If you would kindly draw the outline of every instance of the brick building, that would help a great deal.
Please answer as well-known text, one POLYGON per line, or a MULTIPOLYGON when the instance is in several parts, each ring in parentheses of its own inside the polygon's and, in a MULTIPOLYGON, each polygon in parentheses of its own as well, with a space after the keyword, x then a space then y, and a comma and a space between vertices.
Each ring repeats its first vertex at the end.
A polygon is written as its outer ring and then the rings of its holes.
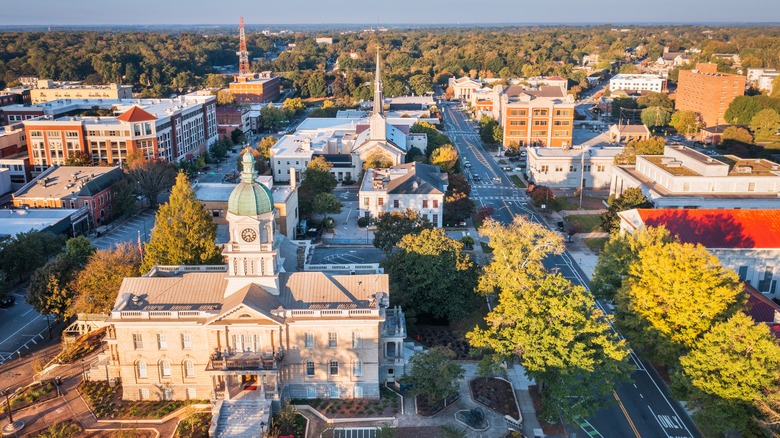
POLYGON ((676 94, 676 110, 690 110, 700 114, 704 126, 713 126, 726 123, 724 114, 735 97, 744 95, 746 80, 745 76, 717 72, 717 64, 707 63, 709 64, 698 63, 695 70, 681 70, 679 75, 678 86, 676 94))
POLYGON ((259 74, 236 76, 234 82, 229 83, 229 91, 235 98, 237 103, 256 103, 271 102, 278 98, 280 94, 280 78, 271 74, 270 70, 259 74))
POLYGON ((567 95, 558 86, 543 86, 536 90, 519 90, 517 94, 508 89, 501 98, 502 115, 501 120, 504 134, 503 142, 504 146, 516 146, 568 147, 572 145, 572 139, 575 105, 572 95, 567 95))

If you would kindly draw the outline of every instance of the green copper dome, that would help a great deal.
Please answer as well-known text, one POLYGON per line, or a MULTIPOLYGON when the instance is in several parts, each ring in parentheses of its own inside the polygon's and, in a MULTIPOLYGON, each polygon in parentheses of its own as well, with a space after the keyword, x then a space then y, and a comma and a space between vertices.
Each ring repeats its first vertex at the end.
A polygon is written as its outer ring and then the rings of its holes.
POLYGON ((255 161, 252 153, 248 150, 243 156, 242 160, 243 170, 241 176, 241 181, 231 194, 228 201, 228 212, 242 216, 256 216, 274 211, 273 210, 273 200, 272 195, 269 189, 263 185, 256 182, 256 174, 254 166, 255 161))

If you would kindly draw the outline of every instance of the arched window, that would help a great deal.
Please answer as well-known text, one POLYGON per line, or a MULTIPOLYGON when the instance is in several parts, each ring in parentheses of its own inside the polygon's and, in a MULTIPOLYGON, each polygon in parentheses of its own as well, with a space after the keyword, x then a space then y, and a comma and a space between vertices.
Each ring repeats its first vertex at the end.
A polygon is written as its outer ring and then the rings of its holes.
POLYGON ((136 368, 137 378, 141 379, 145 379, 148 378, 147 370, 147 366, 145 362, 143 361, 138 361, 136 364, 136 368))
POLYGON ((193 361, 191 360, 185 360, 184 365, 184 376, 189 378, 194 377, 195 371, 195 366, 193 361))
POLYGON ((306 377, 314 377, 315 373, 314 362, 311 360, 306 360, 305 364, 306 372, 306 377))
POLYGON ((166 360, 164 360, 160 362, 160 371, 161 377, 166 378, 170 377, 171 375, 171 370, 170 363, 166 360))

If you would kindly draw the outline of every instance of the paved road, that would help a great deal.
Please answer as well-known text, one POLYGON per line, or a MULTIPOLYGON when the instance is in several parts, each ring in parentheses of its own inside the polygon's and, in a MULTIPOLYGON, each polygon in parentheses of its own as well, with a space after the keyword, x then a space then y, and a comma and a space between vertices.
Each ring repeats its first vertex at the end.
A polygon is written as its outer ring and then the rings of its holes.
MULTIPOLYGON (((16 297, 16 304, 8 308, 0 308, 0 365, 13 359, 17 359, 27 354, 40 343, 48 339, 48 327, 46 317, 35 311, 25 300, 24 290, 17 290, 11 293, 16 297)), ((53 323, 53 318, 49 321, 53 323)))
MULTIPOLYGON (((622 438, 627 437, 684 437, 695 438, 701 436, 688 416, 677 403, 670 398, 663 383, 653 370, 632 353, 631 360, 636 368, 632 375, 632 382, 618 385, 614 394, 618 404, 603 410, 587 420, 586 427, 578 429, 578 436, 587 437, 597 436, 622 438)), ((472 165, 470 171, 479 175, 484 182, 476 182, 473 186, 471 195, 480 206, 492 206, 495 211, 494 218, 505 225, 518 215, 526 215, 533 221, 544 223, 543 219, 528 204, 523 191, 514 187, 511 181, 482 147, 478 134, 456 106, 446 105, 443 110, 447 132, 461 155, 468 158, 472 165)), ((561 256, 551 256, 544 263, 548 269, 558 268, 563 276, 576 284, 589 288, 588 279, 566 251, 561 256)), ((596 303, 601 309, 607 311, 602 303, 596 303)))

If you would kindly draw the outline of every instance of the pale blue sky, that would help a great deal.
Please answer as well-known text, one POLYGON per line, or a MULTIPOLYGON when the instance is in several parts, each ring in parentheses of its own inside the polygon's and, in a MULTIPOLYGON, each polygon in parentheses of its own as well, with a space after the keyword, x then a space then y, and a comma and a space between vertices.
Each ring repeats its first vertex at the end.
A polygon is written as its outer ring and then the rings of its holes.
POLYGON ((780 3, 776 0, 555 0, 551 1, 507 0, 384 0, 252 0, 38 0, 31 2, 15 0, 0 0, 0 25, 91 25, 126 24, 235 24, 241 14, 249 24, 269 24, 390 23, 566 23, 593 22, 601 23, 618 22, 646 23, 671 22, 780 22, 780 3))

